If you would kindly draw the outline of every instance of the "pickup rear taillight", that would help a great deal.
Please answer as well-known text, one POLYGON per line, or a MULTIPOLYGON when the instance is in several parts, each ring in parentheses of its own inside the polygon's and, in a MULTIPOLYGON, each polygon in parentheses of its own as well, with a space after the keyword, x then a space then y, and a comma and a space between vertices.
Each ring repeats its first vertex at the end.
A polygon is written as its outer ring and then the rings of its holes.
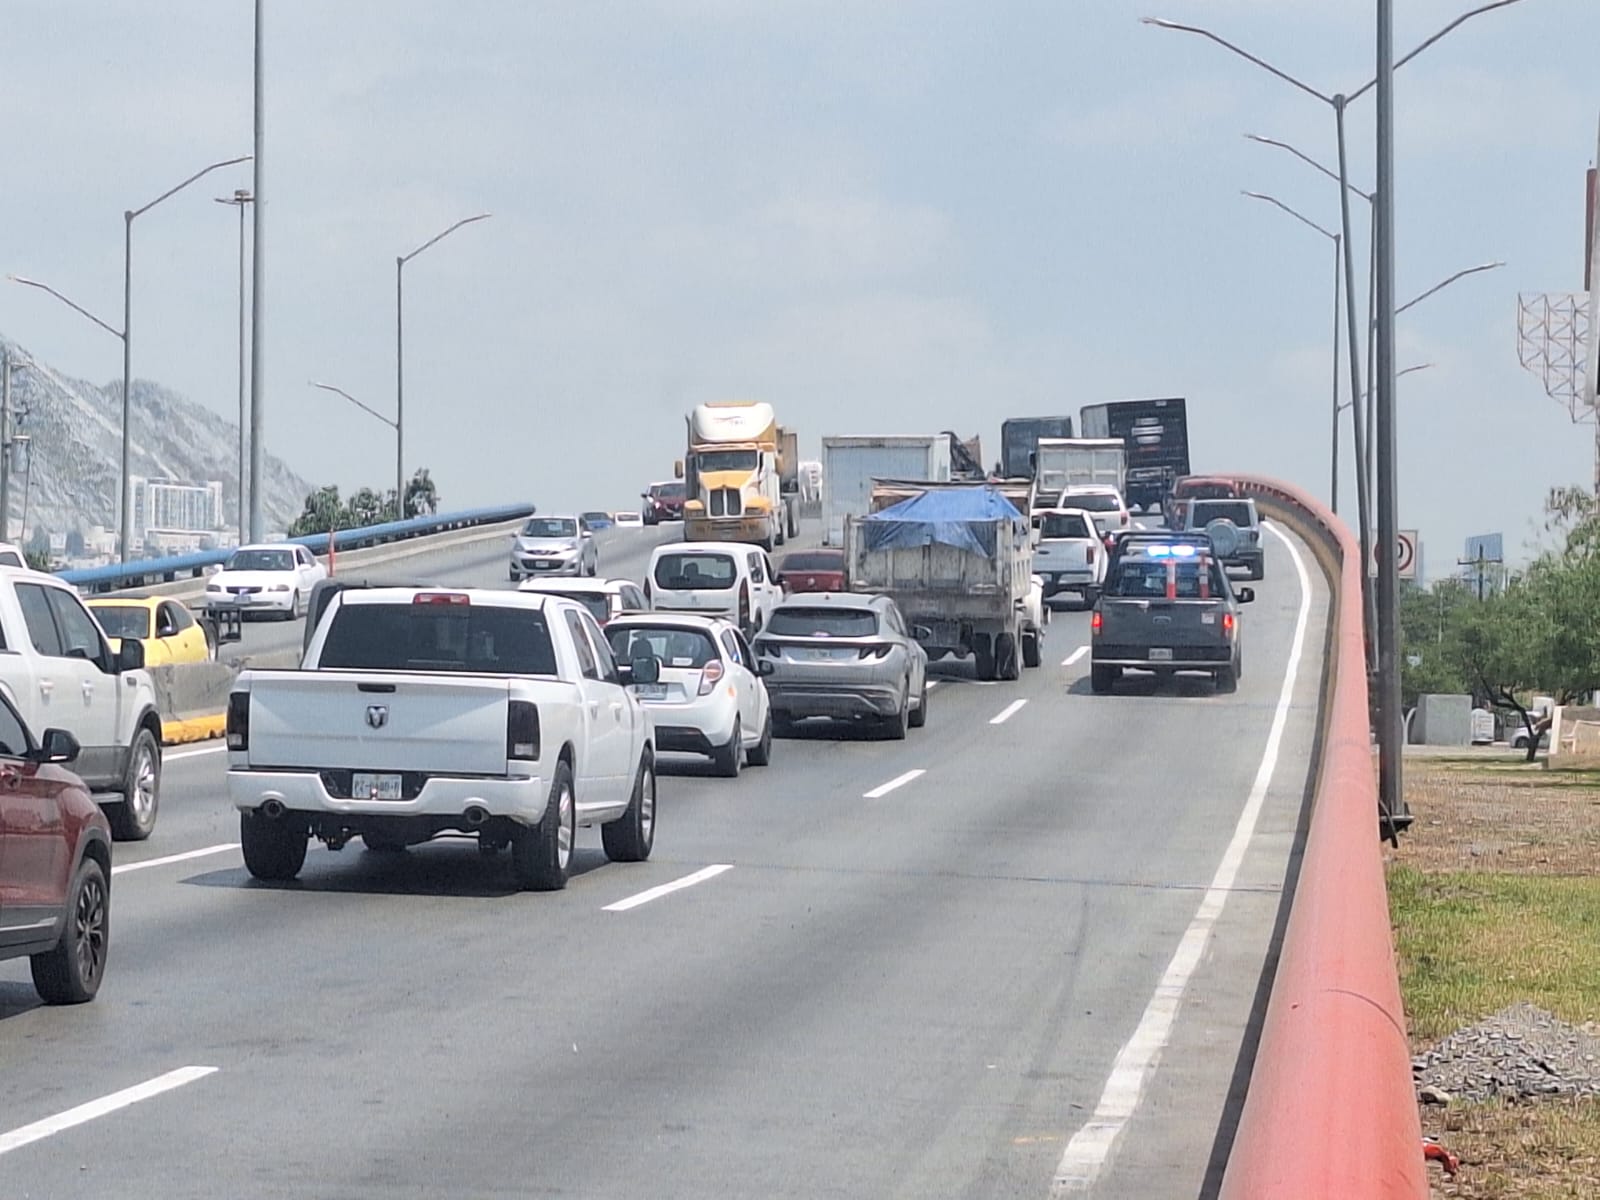
POLYGON ((1092 611, 1090 623, 1092 635, 1099 636, 1102 632, 1103 620, 1102 612, 1098 610, 1092 611))
POLYGON ((1086 562, 1091 565, 1095 562, 1096 552, 1096 548, 1092 542, 1086 548, 1086 562))
POLYGON ((238 691, 230 693, 227 705, 225 723, 226 745, 229 750, 243 751, 248 749, 249 735, 249 692, 238 691))
POLYGON ((697 694, 701 696, 709 695, 723 675, 725 671, 720 661, 713 660, 705 665, 702 672, 697 694))
POLYGON ((1231 637, 1235 630, 1235 618, 1233 614, 1225 611, 1222 616, 1222 624, 1225 635, 1231 637))
POLYGON ((540 724, 537 706, 533 702, 513 700, 508 705, 506 754, 507 760, 536 761, 540 758, 540 724))

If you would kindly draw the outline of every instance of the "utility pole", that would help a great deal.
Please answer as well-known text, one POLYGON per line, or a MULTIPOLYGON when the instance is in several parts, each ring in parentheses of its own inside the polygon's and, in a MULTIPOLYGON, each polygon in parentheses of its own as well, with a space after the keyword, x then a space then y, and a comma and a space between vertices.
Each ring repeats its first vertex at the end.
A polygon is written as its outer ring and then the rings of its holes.
POLYGON ((264 488, 264 453, 263 432, 265 401, 263 334, 265 301, 264 252, 265 199, 263 189, 264 125, 263 40, 263 0, 254 0, 254 79, 253 102, 252 259, 251 298, 249 451, 250 475, 248 530, 250 540, 259 542, 264 536, 263 492, 264 488))
MULTIPOLYGON (((1588 311, 1589 315, 1584 387, 1584 397, 1591 417, 1595 422, 1595 497, 1600 500, 1600 201, 1592 205, 1589 234, 1588 311)), ((1596 167, 1600 169, 1600 137, 1597 137, 1596 167)))
POLYGON ((11 416, 11 377, 13 366, 9 350, 0 353, 0 542, 9 542, 9 527, 11 416))
POLYGON ((1487 566, 1491 564, 1501 565, 1504 560, 1498 557, 1489 558, 1485 547, 1480 544, 1476 558, 1457 559, 1457 566, 1470 566, 1475 568, 1476 582, 1476 593, 1478 601, 1482 602, 1486 595, 1487 566))

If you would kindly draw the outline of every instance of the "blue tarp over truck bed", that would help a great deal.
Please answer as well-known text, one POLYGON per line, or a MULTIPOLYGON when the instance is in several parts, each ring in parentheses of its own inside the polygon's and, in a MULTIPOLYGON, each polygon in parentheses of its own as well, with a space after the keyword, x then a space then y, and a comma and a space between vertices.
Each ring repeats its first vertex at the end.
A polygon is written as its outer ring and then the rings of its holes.
POLYGON ((1018 522, 1026 519, 1006 497, 992 487, 931 490, 867 516, 862 521, 862 533, 866 550, 898 549, 940 544, 990 557, 995 556, 997 521, 1018 522))

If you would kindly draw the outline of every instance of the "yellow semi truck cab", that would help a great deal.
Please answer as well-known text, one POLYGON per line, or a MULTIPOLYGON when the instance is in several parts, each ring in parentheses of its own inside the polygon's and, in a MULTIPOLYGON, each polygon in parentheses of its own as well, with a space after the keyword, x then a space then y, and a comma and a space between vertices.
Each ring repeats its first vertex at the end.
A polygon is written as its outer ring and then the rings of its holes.
POLYGON ((778 426, 772 404, 756 401, 725 401, 700 404, 689 414, 687 454, 677 473, 685 480, 684 535, 687 541, 737 541, 758 544, 769 550, 798 533, 798 468, 796 435, 778 426))

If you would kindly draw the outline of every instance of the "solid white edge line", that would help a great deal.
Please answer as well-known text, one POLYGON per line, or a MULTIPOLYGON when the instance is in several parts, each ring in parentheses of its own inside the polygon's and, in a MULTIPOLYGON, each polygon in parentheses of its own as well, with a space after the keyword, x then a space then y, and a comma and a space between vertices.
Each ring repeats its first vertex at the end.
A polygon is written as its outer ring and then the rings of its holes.
POLYGON ((1001 725, 1027 704, 1027 698, 1019 698, 1010 703, 988 722, 992 725, 1001 725))
POLYGON ((1276 766, 1303 651, 1311 604, 1311 584, 1302 556, 1291 540, 1270 524, 1262 522, 1290 551, 1299 580, 1300 604, 1288 662, 1261 761, 1234 832, 1209 887, 1133 1033, 1116 1058, 1094 1113, 1072 1136, 1059 1163, 1049 1192, 1052 1198, 1081 1193, 1093 1185, 1138 1106, 1159 1055, 1167 1043, 1181 1003, 1248 850, 1276 766))
POLYGON ((224 752, 227 748, 225 744, 221 744, 197 749, 189 749, 163 755, 163 762, 177 761, 224 752))
POLYGON ((926 774, 926 770, 921 768, 910 770, 863 794, 863 799, 878 799, 926 774))
POLYGON ((240 843, 224 843, 199 849, 156 858, 114 865, 111 872, 114 876, 122 873, 167 865, 239 849, 240 843))
POLYGON ((675 892, 703 882, 732 869, 732 864, 713 864, 673 881, 640 892, 604 907, 602 911, 613 912, 627 911, 675 892))
POLYGON ((219 1068, 207 1066, 188 1066, 171 1071, 149 1080, 0 1135, 0 1154, 4 1154, 131 1105, 185 1085, 216 1072, 219 1068))
POLYGON ((1062 661, 1061 666, 1065 667, 1069 667, 1075 664, 1089 652, 1090 648, 1087 644, 1077 648, 1066 658, 1062 661))

